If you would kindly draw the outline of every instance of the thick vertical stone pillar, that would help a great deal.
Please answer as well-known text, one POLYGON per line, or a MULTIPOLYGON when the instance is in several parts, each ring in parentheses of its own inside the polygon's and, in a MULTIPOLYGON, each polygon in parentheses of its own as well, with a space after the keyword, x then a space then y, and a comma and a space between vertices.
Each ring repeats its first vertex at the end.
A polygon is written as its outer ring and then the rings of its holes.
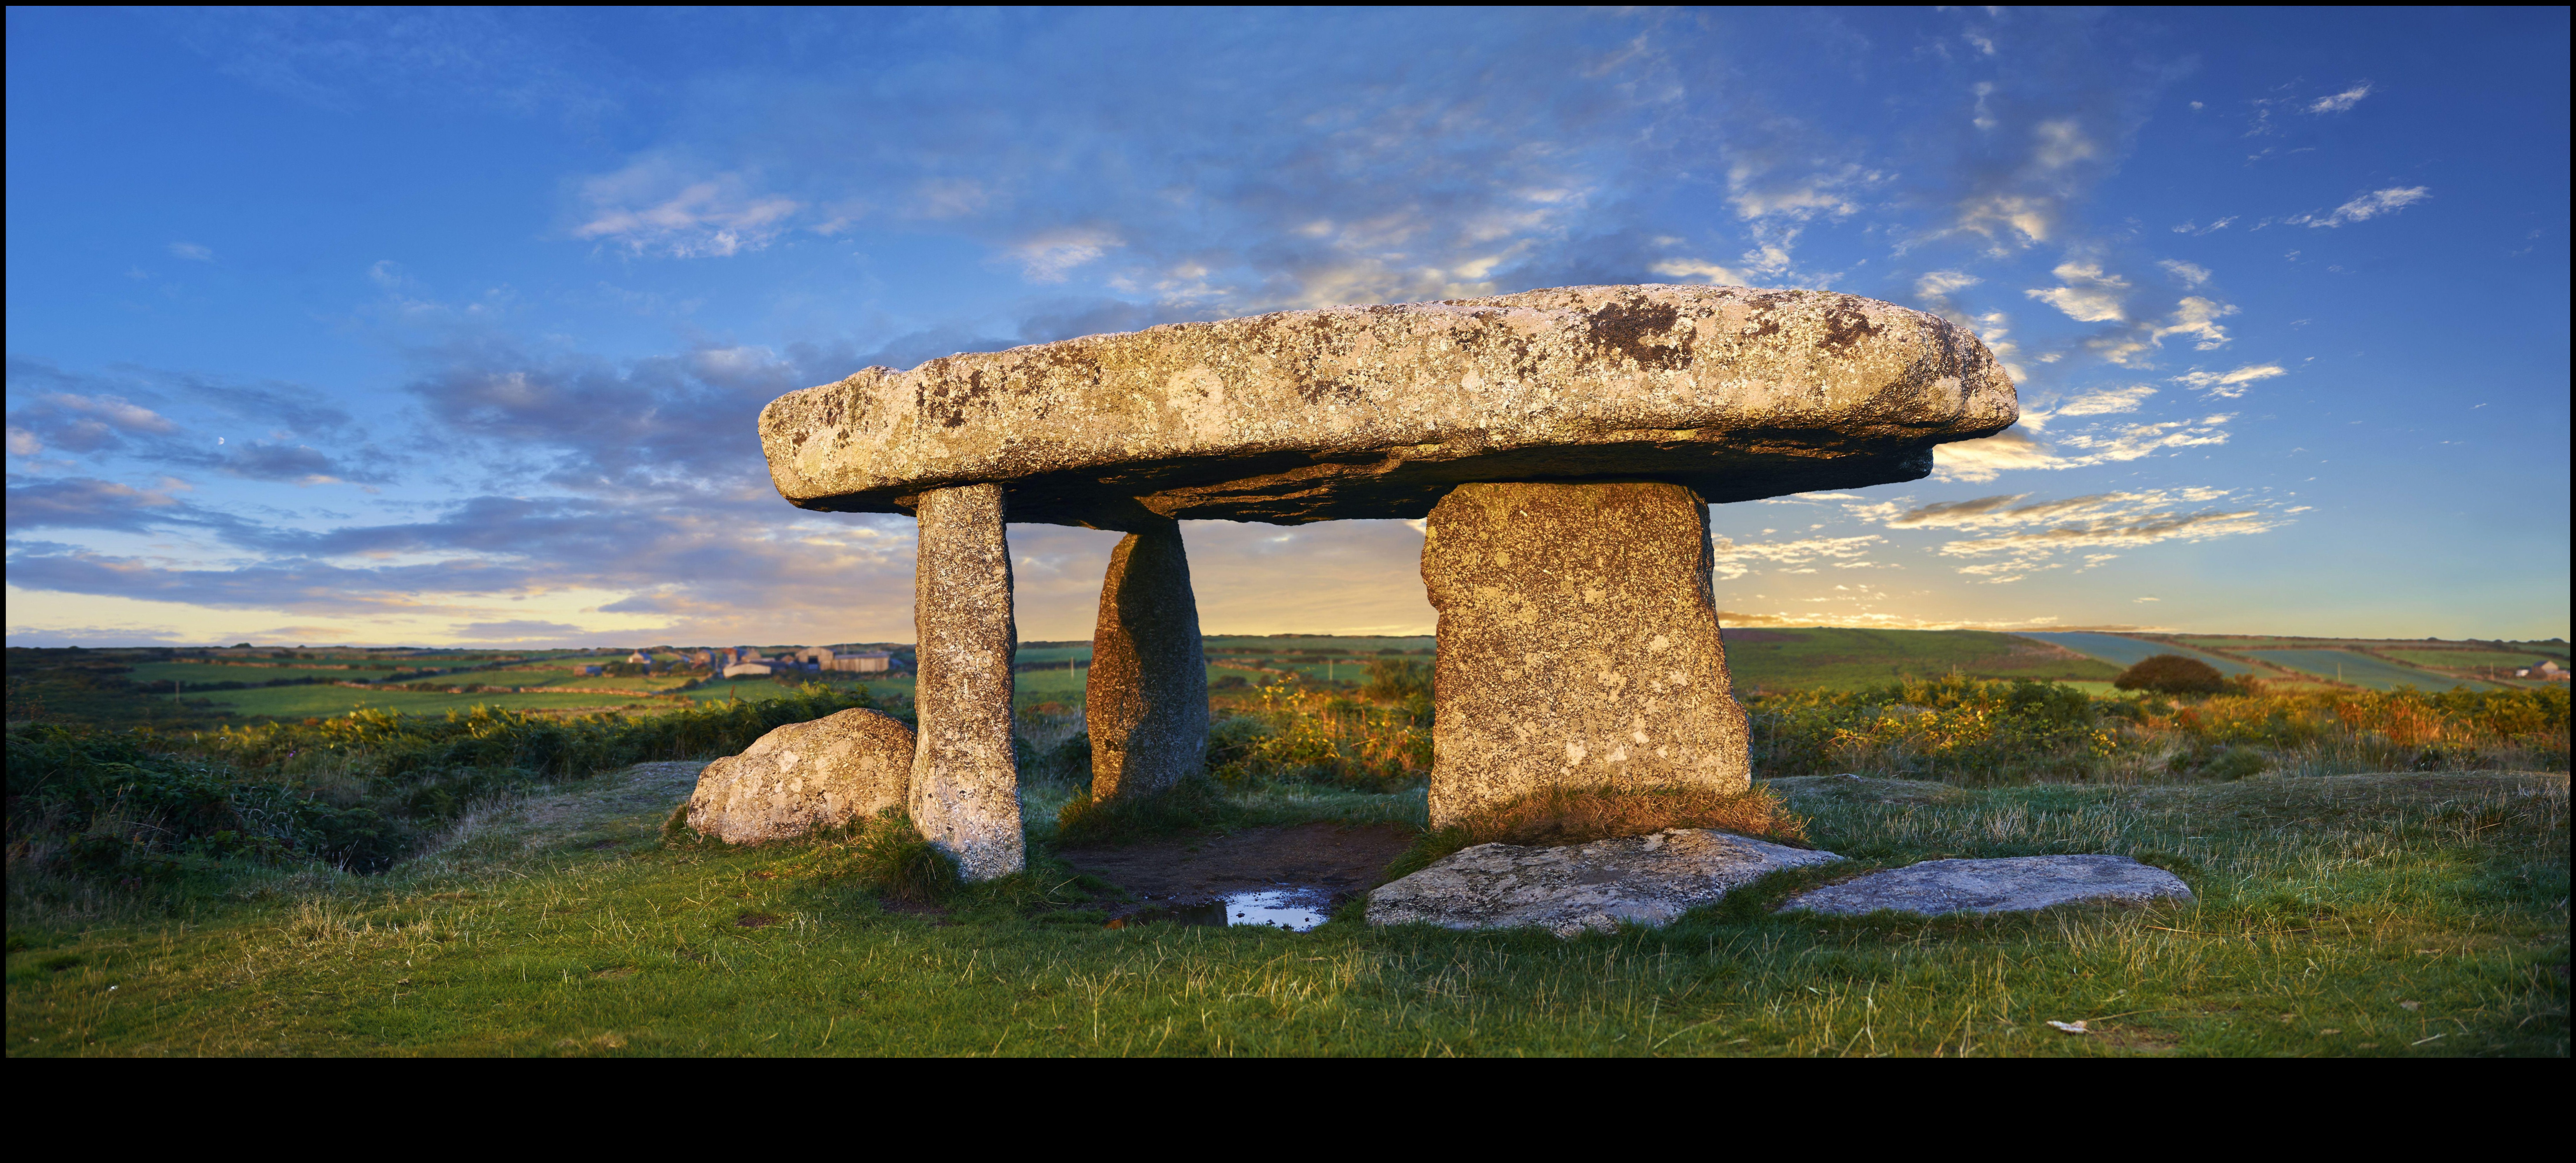
POLYGON ((1101 594, 1086 692, 1086 717, 1092 749, 1092 794, 1096 799, 1141 795, 1165 789, 1201 769, 1209 721, 1205 659, 1185 549, 1177 522, 1166 527, 1127 535, 1113 550, 1101 594))
POLYGON ((1649 483, 1573 484, 1462 484, 1428 516, 1422 573, 1438 619, 1431 823, 1439 827, 1550 786, 1635 790, 1684 786, 1731 792, 1749 787, 1746 718, 1731 694, 1711 586, 1712 555, 1703 501, 1682 486, 1649 483))
POLYGON ((957 857, 966 880, 985 880, 1021 871, 1025 860, 1012 741, 1013 657, 1016 648, 1011 567, 1004 526, 1004 493, 999 485, 977 484, 921 493, 917 508, 919 535, 916 579, 917 681, 917 747, 911 774, 909 810, 921 834, 957 857))

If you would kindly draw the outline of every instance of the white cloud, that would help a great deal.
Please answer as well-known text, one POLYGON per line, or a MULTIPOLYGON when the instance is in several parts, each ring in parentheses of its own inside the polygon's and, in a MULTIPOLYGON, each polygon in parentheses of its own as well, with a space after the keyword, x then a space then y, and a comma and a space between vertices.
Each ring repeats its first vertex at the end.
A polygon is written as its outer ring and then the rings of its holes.
POLYGON ((2073 118, 2040 122, 2033 131, 2038 143, 2034 158, 2042 168, 2059 169, 2099 155, 2100 147, 2083 133, 2079 124, 2073 118))
POLYGON ((2027 296, 2050 304, 2079 322, 2113 322, 2126 320, 2123 302, 2130 285, 2122 276, 2105 273, 2098 264, 2069 261, 2056 267, 2053 273, 2066 285, 2054 288, 2025 290, 2027 296))
POLYGON ((2325 215, 2302 214, 2283 219, 2288 224, 2303 224, 2312 228, 2335 227, 2395 212, 2403 207, 2431 198, 2429 187, 2387 188, 2358 196, 2325 215))
POLYGON ((1070 270, 1100 259, 1110 249, 1124 246, 1124 241, 1111 231, 1089 228, 1075 228, 1042 234, 1024 241, 1012 248, 1012 256, 1022 264, 1026 277, 1035 282, 1063 282, 1070 270))
POLYGON ((1916 286, 1917 295, 1927 299, 1941 299, 1955 291, 1979 284, 1982 280, 1963 272, 1951 270, 1934 270, 1926 273, 1917 279, 1916 286))
POLYGON ((2144 384, 2098 390, 2071 399, 2056 408, 2053 414, 2070 416, 2115 414, 2136 411, 2145 399, 2155 394, 2157 390, 2144 384))
POLYGON ((2060 443, 2074 452, 2061 452, 2016 427, 1994 437, 1940 445, 1935 450, 1935 480, 1981 482, 1995 479, 2001 472, 2032 469, 2057 470, 2136 460, 2165 449, 2226 443, 2230 436, 2221 426, 2234 417, 2221 415, 2194 420, 2132 425, 2107 429, 2096 427, 2060 438, 2060 443))
POLYGON ((2237 216, 2228 216, 2214 220, 2206 226, 2201 226, 2189 221, 2171 228, 2172 232, 2197 236, 2203 236, 2224 229, 2237 220, 2237 216))
POLYGON ((1672 259, 1659 262, 1650 268, 1654 273, 1674 278, 1703 279, 1714 285, 1741 286, 1749 285, 1750 281, 1745 275, 1731 268, 1700 260, 1684 259, 1672 259))
POLYGON ((1955 229, 1981 234, 1997 243, 1998 251, 2003 243, 2016 240, 2003 236, 2003 230, 2019 235, 2016 245, 2046 242, 2050 236, 2057 208, 2055 200, 2022 195, 1996 194, 1970 200, 1962 204, 1955 229))
MULTIPOLYGON (((2096 511, 2048 529, 1945 543, 1939 551, 1945 556, 1986 560, 1958 567, 1957 572, 1988 584, 2006 584, 2060 564, 2050 559, 2071 550, 2109 548, 2128 549, 2170 541, 2195 541, 2260 533, 2279 527, 2285 521, 2256 509, 2180 513, 2147 495, 2136 495, 2141 504, 2106 504, 2096 511)), ((2089 554, 2086 568, 2099 564, 2107 555, 2089 554)))
POLYGON ((1849 216, 1859 209, 1848 191, 1884 180, 1884 175, 1849 163, 1836 170, 1782 179, 1772 178, 1755 164, 1739 163, 1729 169, 1730 202, 1741 219, 1750 220, 1780 216, 1803 221, 1819 215, 1837 218, 1849 216))
POLYGON ((576 237, 612 242, 636 254, 657 253, 675 257, 724 257, 764 248, 786 231, 802 204, 787 197, 757 193, 746 176, 727 172, 704 178, 690 176, 672 160, 657 157, 641 160, 620 171, 591 179, 583 185, 582 198, 589 205, 588 220, 574 230, 576 237))
POLYGON ((2212 272, 2208 269, 2186 261, 2178 260, 2160 260, 2157 265, 2187 286, 2196 287, 2212 278, 2212 272))
POLYGON ((2341 92, 2317 99, 2305 107, 2306 112, 2313 114, 2341 112, 2351 109, 2372 92, 2373 86, 2368 82, 2363 82, 2341 92))
POLYGON ((2200 350, 2213 350, 2230 342, 2230 338, 2216 320, 2238 312, 2235 306, 2196 296, 2180 299, 2176 312, 2168 323, 2155 329, 2150 338, 2160 346, 2163 338, 2169 335, 2190 335, 2196 337, 2195 347, 2200 350))
POLYGON ((215 261, 214 252, 208 247, 194 243, 181 241, 168 244, 168 252, 175 257, 191 261, 211 263, 215 261))
POLYGON ((1714 570, 1718 578, 1729 580, 1751 573, 1749 562, 1765 562, 1774 566, 1789 567, 1785 572, 1812 572, 1811 563, 1828 561, 1840 564, 1863 558, 1871 547, 1884 543, 1885 538, 1876 534, 1842 538, 1811 538, 1788 542, 1763 542, 1739 544, 1727 539, 1718 539, 1714 546, 1714 570))
POLYGON ((2225 373, 2194 371, 2172 378, 2177 382, 2219 398, 2236 398, 2245 394, 2245 386, 2262 380, 2287 375, 2285 369, 2276 364, 2245 365, 2225 373))

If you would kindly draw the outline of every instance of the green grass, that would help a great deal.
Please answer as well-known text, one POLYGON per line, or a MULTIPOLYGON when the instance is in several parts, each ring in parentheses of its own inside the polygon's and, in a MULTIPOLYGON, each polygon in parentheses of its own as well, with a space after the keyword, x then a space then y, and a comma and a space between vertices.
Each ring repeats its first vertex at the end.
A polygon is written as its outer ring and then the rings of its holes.
POLYGON ((132 667, 129 676, 134 682, 148 687, 156 685, 165 692, 173 679, 190 685, 223 682, 262 683, 279 679, 314 678, 329 681, 369 681, 407 668, 387 664, 371 663, 351 669, 283 665, 267 666, 244 666, 186 662, 147 662, 132 667))
POLYGON ((2493 667, 2510 669, 2534 665, 2545 658, 2564 657, 2539 652, 2472 649, 2453 649, 2382 647, 2374 652, 2383 656, 2416 665, 2446 669, 2463 669, 2493 667))
POLYGON ((1662 929, 1577 938, 1369 928, 1345 916, 1309 934, 1149 925, 1106 931, 1088 889, 1040 851, 1036 876, 970 891, 942 915, 887 910, 847 873, 854 856, 830 841, 747 850, 662 846, 657 827, 687 786, 688 765, 646 765, 616 779, 472 814, 436 852, 379 878, 280 869, 129 894, 10 876, 6 1022, 13 1056, 787 1054, 1912 1055, 2567 1055, 2567 777, 2466 774, 2286 779, 2123 789, 2058 785, 1978 791, 1897 781, 1779 780, 1818 843, 1870 866, 1938 857, 2115 851, 2175 869, 2200 896, 2192 906, 1970 919, 1778 917, 1762 907, 1795 887, 1783 877, 1662 929), (2097 1032, 2073 1037, 2041 1023, 2081 1019, 2097 1032))
POLYGON ((2459 687, 2475 690, 2496 690, 2495 684, 2456 679, 2348 650, 2318 649, 2266 649, 2242 651, 2247 656, 2290 669, 2364 688, 2376 690, 2394 690, 2405 685, 2428 691, 2447 690, 2459 687))
POLYGON ((476 706, 489 706, 520 710, 614 707, 653 700, 642 696, 580 692, 476 693, 450 694, 443 691, 423 692, 398 689, 368 690, 324 685, 189 693, 190 701, 202 698, 241 717, 268 716, 283 718, 324 717, 343 714, 361 707, 392 710, 404 714, 439 715, 476 706))
POLYGON ((2100 659, 2118 669, 2125 669, 2147 658, 2162 654, 2177 654, 2204 662, 2227 675, 2250 674, 2256 669, 2242 662, 2165 642, 2114 634, 2091 632, 2029 632, 2020 636, 2043 641, 2100 659))
POLYGON ((2093 659, 2066 656, 2046 645, 2010 635, 1977 631, 1901 631, 1835 628, 1802 629, 1730 629, 1723 631, 1730 676, 1739 691, 1854 690, 1908 678, 1930 678, 1954 673, 1977 678, 2033 678, 2108 681, 2121 669, 2093 659))

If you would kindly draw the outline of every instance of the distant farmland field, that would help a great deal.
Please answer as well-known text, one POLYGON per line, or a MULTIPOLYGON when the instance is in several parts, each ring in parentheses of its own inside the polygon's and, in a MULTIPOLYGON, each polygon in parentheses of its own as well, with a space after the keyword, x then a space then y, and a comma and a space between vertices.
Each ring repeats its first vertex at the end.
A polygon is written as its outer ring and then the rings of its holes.
POLYGON ((2246 664, 2185 647, 2101 632, 2017 632, 2018 636, 2040 640, 2100 659, 2123 670, 2146 658, 2160 654, 2177 654, 2198 659, 2229 675, 2254 674, 2254 668, 2246 664))
POLYGON ((1979 678, 2105 681, 2117 676, 2119 667, 2009 635, 1979 631, 1920 631, 1832 628, 1779 629, 1731 628, 1722 631, 1731 678, 1738 691, 1821 689, 1855 689, 1911 678, 1931 678, 1953 673, 1979 678))
POLYGON ((2275 665, 2376 690, 2390 690, 2409 685, 2425 690, 2444 690, 2463 687, 2475 690, 2498 689, 2494 684, 2452 678, 2396 664, 2353 651, 2332 649, 2270 649, 2243 651, 2247 655, 2275 665))
POLYGON ((300 718, 340 715, 363 706, 410 714, 440 714, 481 705, 520 710, 616 707, 649 700, 639 696, 579 692, 471 693, 422 692, 400 689, 364 690, 328 685, 311 685, 188 694, 190 702, 202 698, 237 715, 300 718))

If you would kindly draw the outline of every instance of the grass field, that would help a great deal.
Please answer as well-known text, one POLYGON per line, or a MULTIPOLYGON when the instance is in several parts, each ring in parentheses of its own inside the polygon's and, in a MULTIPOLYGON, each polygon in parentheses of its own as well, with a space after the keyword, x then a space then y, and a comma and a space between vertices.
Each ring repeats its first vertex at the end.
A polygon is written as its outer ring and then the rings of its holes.
POLYGON ((192 701, 203 699, 243 717, 260 716, 283 718, 325 717, 344 714, 361 707, 387 709, 406 714, 444 714, 477 706, 502 707, 517 710, 620 707, 654 700, 632 695, 580 692, 474 693, 455 694, 394 689, 368 690, 320 685, 193 693, 187 697, 192 701))
MULTIPOLYGON (((1345 916, 1310 933, 1147 925, 1105 931, 1096 893, 1047 861, 1045 802, 1032 802, 1037 875, 973 891, 939 910, 889 910, 848 874, 849 854, 831 841, 743 850, 664 846, 658 830, 696 765, 656 764, 469 815, 435 851, 379 877, 260 870, 135 897, 100 891, 41 899, 42 883, 10 877, 6 1016, 12 1057, 235 1055, 927 1055, 2566 1056, 2568 1048, 2567 777, 2489 773, 2308 778, 2142 788, 2047 786, 1980 791, 1888 780, 1781 780, 1817 841, 1862 868, 1939 857, 2111 851, 2174 869, 2199 895, 2189 906, 1969 919, 1777 916, 1766 909, 1801 880, 1776 877, 1665 928, 1577 938, 1372 928, 1345 916), (2066 1035, 2043 1023, 2080 1020, 2091 1033, 2066 1035)), ((1418 812, 1418 795, 1397 793, 1388 811, 1418 812)))
POLYGON ((2248 649, 2243 654, 2279 666, 2373 690, 2392 690, 2409 685, 2425 690, 2445 690, 2463 687, 2474 690, 2496 689, 2495 684, 2448 677, 2417 668, 2404 666, 2355 651, 2327 649, 2248 649))
POLYGON ((2200 660, 2228 675, 2252 674, 2256 668, 2245 663, 2202 651, 2185 648, 2162 642, 2098 632, 2023 632, 2020 636, 2041 640, 2097 658, 2122 670, 2157 654, 2179 654, 2200 660))
POLYGON ((1936 677, 1954 673, 1968 677, 2062 679, 2108 682, 2120 668, 2012 635, 1975 631, 1892 631, 1838 628, 1730 629, 1722 631, 1731 678, 1737 689, 1748 691, 1806 689, 1849 690, 1903 679, 1936 677))
POLYGON ((262 683, 280 679, 309 678, 327 681, 368 681, 411 668, 387 664, 371 664, 344 669, 336 668, 288 666, 241 666, 199 662, 146 662, 133 667, 129 675, 136 683, 165 690, 173 680, 193 685, 225 682, 262 683))

